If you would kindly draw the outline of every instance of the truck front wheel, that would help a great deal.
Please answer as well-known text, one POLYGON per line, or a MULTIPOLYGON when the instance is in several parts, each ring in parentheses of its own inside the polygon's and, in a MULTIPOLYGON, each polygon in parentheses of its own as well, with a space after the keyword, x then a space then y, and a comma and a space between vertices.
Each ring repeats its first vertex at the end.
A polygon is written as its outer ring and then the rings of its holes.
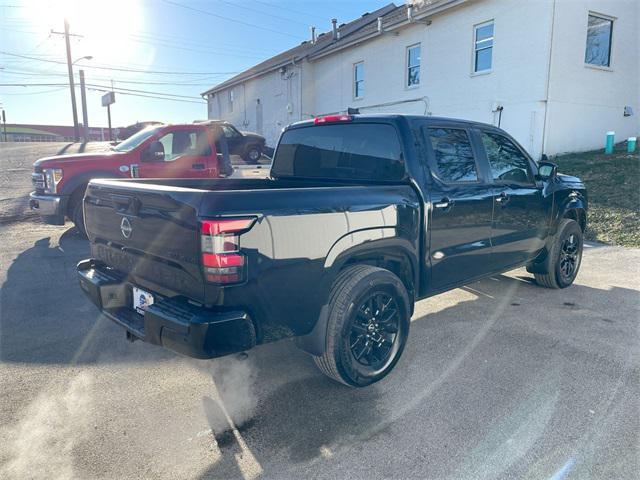
POLYGON ((382 379, 394 368, 401 355, 407 340, 410 322, 410 303, 406 289, 398 277, 388 270, 366 265, 354 265, 343 270, 335 281, 329 297, 329 314, 324 355, 314 358, 316 364, 323 373, 335 380, 351 387, 364 387, 382 379))
POLYGON ((81 198, 73 207, 72 212, 72 221, 79 233, 83 237, 87 236, 84 222, 83 207, 83 203, 81 198))
POLYGON ((578 223, 572 219, 562 219, 554 236, 547 256, 545 260, 534 273, 535 279, 537 284, 545 287, 554 289, 565 288, 571 285, 574 281, 580 268, 583 248, 583 233, 578 223))

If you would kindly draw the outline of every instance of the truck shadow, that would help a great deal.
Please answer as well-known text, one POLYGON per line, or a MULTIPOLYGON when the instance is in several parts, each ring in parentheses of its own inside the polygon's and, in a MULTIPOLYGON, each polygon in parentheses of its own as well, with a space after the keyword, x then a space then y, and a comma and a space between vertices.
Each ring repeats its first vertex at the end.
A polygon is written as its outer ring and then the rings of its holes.
MULTIPOLYGON (((310 358, 283 342, 275 360, 272 352, 261 346, 252 354, 260 368, 259 402, 249 422, 217 439, 222 457, 199 478, 243 478, 248 467, 238 460, 244 459, 268 476, 298 477, 311 464, 319 466, 326 477, 350 476, 335 465, 350 465, 359 472, 375 470, 380 477, 394 477, 393 456, 395 441, 400 439, 415 450, 399 453, 408 467, 424 461, 420 476, 438 478, 448 476, 443 472, 428 473, 428 458, 437 458, 459 473, 451 478, 472 478, 485 466, 486 458, 477 448, 500 448, 500 438, 512 436, 524 451, 539 442, 548 428, 552 433, 579 402, 597 402, 600 395, 614 395, 619 378, 626 373, 617 358, 638 342, 632 311, 640 302, 640 291, 617 287, 604 290, 576 284, 568 290, 546 290, 517 275, 519 271, 510 276, 500 275, 445 294, 443 300, 428 299, 418 305, 434 304, 434 313, 413 316, 411 336, 402 359, 391 376, 365 389, 351 389, 335 383, 315 372, 310 358), (596 354, 587 352, 595 337, 608 338, 596 354), (460 461, 476 448, 477 457, 460 461), (613 303, 621 307, 613 313, 607 306, 613 303), (580 380, 583 370, 588 372, 589 381, 580 380), (534 419, 540 427, 528 429, 534 419), (377 454, 368 450, 382 448, 377 454)), ((497 478, 510 469, 522 468, 521 454, 506 449, 489 478, 497 478)), ((566 427, 568 438, 554 439, 564 445, 579 442, 578 424, 566 427)), ((217 408, 214 402, 204 399, 204 411, 217 408)))
POLYGON ((156 360, 175 357, 170 352, 124 341, 125 335, 121 329, 100 315, 98 311, 85 297, 79 288, 75 270, 76 263, 90 255, 88 242, 72 227, 65 231, 57 242, 50 237, 41 238, 31 247, 19 254, 8 268, 6 280, 0 290, 0 302, 2 309, 0 328, 0 361, 7 362, 42 363, 90 363, 106 361, 156 360))

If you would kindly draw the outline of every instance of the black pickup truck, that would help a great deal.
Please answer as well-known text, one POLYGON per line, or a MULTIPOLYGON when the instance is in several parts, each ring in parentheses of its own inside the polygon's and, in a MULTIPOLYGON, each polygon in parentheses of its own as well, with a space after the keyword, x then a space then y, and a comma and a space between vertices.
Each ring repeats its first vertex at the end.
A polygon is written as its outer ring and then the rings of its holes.
POLYGON ((210 358, 247 350, 258 344, 294 336, 299 347, 312 354, 319 368, 328 376, 350 386, 365 386, 381 379, 393 369, 405 346, 415 301, 524 265, 542 287, 563 288, 572 284, 580 267, 588 197, 579 179, 557 173, 554 163, 536 162, 505 132, 491 125, 434 117, 390 115, 334 115, 296 123, 285 129, 276 148, 270 179, 144 179, 91 181, 84 197, 85 221, 93 257, 78 264, 80 286, 104 314, 125 328, 130 340, 140 339, 195 358, 210 358))

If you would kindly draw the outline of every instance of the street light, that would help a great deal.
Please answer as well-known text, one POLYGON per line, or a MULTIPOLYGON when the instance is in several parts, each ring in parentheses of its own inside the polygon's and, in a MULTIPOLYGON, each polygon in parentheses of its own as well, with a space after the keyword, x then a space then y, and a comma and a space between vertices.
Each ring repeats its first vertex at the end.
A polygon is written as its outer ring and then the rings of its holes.
POLYGON ((93 56, 89 55, 87 56, 86 56, 79 58, 72 62, 72 65, 74 65, 78 62, 82 60, 92 60, 93 58, 93 56))

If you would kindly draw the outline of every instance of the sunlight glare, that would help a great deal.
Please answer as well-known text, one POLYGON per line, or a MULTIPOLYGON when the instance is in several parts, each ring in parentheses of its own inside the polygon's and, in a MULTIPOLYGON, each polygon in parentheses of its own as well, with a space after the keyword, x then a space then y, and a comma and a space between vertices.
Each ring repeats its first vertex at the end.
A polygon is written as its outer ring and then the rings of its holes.
POLYGON ((142 8, 139 0, 111 0, 107 2, 99 0, 26 0, 25 14, 33 26, 44 31, 53 30, 59 32, 63 31, 65 18, 69 21, 70 33, 83 36, 81 37, 72 37, 72 50, 74 59, 91 54, 96 63, 120 63, 137 60, 141 57, 148 58, 148 49, 143 45, 131 42, 130 35, 140 31, 143 21, 142 8))

